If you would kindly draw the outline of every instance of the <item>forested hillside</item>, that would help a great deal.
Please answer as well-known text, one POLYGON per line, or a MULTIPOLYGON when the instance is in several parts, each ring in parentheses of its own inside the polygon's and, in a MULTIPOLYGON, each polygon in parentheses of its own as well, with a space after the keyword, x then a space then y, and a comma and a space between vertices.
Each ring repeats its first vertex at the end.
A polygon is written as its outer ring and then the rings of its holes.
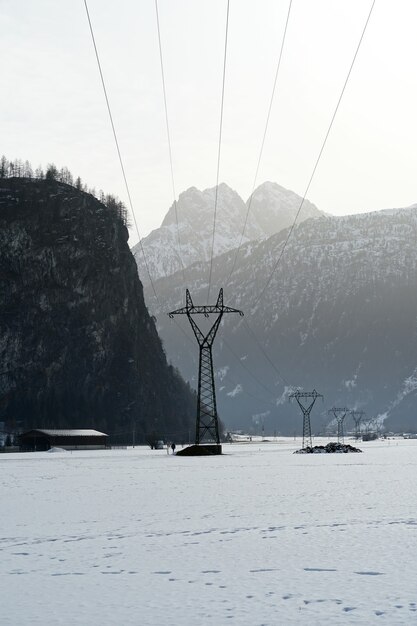
POLYGON ((136 264, 127 243, 126 213, 122 204, 109 195, 105 204, 80 188, 57 180, 58 172, 38 178, 16 177, 8 169, 7 178, 0 178, 0 303, 1 319, 0 356, 0 418, 9 428, 52 427, 93 427, 115 435, 114 440, 131 440, 131 432, 136 429, 136 440, 144 440, 152 434, 177 438, 187 437, 195 406, 194 394, 166 359, 155 325, 144 304, 142 286, 137 274, 136 264))

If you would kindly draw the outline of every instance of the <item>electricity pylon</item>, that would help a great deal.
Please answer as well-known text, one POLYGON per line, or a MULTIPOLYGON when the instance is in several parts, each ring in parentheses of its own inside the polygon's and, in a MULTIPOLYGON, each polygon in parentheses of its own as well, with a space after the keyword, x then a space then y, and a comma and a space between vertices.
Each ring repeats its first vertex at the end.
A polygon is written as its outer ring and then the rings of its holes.
POLYGON ((323 395, 318 393, 315 389, 311 392, 305 392, 297 391, 289 395, 289 400, 295 398, 303 414, 303 433, 302 448, 305 448, 305 441, 309 447, 312 447, 311 427, 310 418, 310 414, 316 400, 319 397, 323 398, 323 395), (306 407, 300 400, 302 399, 312 399, 311 403, 306 407))
POLYGON ((349 409, 345 407, 342 408, 332 407, 328 412, 333 414, 337 422, 337 428, 338 426, 337 435, 338 443, 344 443, 344 432, 343 423, 346 416, 349 411, 349 409))
POLYGON ((365 413, 363 410, 351 410, 350 412, 354 421, 355 425, 355 438, 357 441, 360 437, 360 423, 365 413))
POLYGON ((224 313, 238 313, 243 317, 243 311, 229 307, 223 305, 223 289, 220 289, 216 305, 195 306, 192 301, 190 293, 187 288, 186 293, 186 306, 169 313, 170 318, 183 314, 187 315, 189 321, 200 348, 199 362, 198 392, 195 442, 197 446, 205 441, 210 442, 214 441, 220 446, 220 440, 216 399, 214 373, 212 351, 212 346, 224 313), (211 313, 217 316, 209 331, 205 335, 191 316, 203 314, 207 319, 211 313))

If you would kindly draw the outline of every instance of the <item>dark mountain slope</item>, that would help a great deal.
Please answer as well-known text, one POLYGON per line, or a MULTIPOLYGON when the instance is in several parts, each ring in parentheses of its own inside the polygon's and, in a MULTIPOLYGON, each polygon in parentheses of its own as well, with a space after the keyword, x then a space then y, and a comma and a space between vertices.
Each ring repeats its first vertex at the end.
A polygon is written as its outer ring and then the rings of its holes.
POLYGON ((0 183, 0 371, 0 420, 23 427, 94 427, 110 433, 128 433, 136 423, 137 437, 144 439, 149 432, 178 437, 180 432, 188 432, 189 420, 195 409, 193 393, 167 362, 154 323, 144 304, 142 286, 137 274, 136 264, 127 244, 128 232, 118 212, 105 206, 92 196, 65 184, 47 180, 3 179, 0 183))
MULTIPOLYGON (((417 205, 409 208, 342 217, 325 217, 303 222, 295 229, 280 263, 262 299, 257 298, 280 254, 288 231, 283 231, 261 242, 253 242, 244 246, 230 284, 224 284, 234 254, 225 254, 214 259, 212 297, 214 301, 218 286, 225 286, 225 303, 245 311, 247 321, 285 379, 284 383, 264 357, 245 326, 237 320, 226 319, 215 346, 215 362, 218 369, 218 400, 222 417, 228 427, 261 429, 259 425, 264 420, 266 432, 280 431, 288 434, 300 429, 302 419, 297 407, 289 405, 285 386, 293 385, 309 390, 315 388, 325 395, 325 403, 318 403, 312 419, 315 432, 322 430, 329 420, 327 409, 333 405, 366 410, 368 418, 378 416, 387 429, 417 431, 417 205)), ((168 354, 190 381, 196 372, 196 350, 192 351, 171 321, 156 309, 159 330, 168 354)), ((182 275, 178 273, 168 279, 161 279, 154 284, 167 310, 174 309, 184 301, 182 275)), ((195 303, 205 303, 207 295, 207 268, 203 263, 187 268, 188 285, 195 303)))

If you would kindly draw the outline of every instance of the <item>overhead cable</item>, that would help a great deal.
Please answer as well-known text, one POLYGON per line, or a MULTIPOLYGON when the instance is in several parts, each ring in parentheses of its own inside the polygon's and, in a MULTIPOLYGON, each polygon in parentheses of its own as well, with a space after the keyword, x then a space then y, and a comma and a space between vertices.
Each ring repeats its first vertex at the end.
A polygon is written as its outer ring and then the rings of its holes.
MULTIPOLYGON (((274 265, 264 286, 255 301, 253 307, 258 305, 271 281, 272 277, 281 261, 290 238, 293 232, 307 195, 321 158, 331 130, 338 111, 363 40, 365 33, 373 11, 376 0, 373 0, 363 28, 351 63, 341 91, 323 141, 314 165, 313 169, 293 222, 288 232, 282 248, 277 260, 274 265)), ((238 323, 238 326, 244 322, 246 327, 250 333, 267 360, 283 380, 285 380, 279 372, 272 360, 266 352, 253 330, 245 319, 238 323)), ((288 24, 289 12, 286 19, 288 24)), ((229 281, 232 273, 230 273, 228 280, 229 281)), ((234 263, 232 272, 236 266, 234 263)), ((237 254, 235 260, 237 259, 237 254)))
POLYGON ((120 165, 128 198, 130 208, 139 242, 140 247, 143 257, 146 269, 155 298, 159 302, 153 281, 150 273, 139 230, 134 209, 126 174, 114 122, 109 100, 98 51, 95 38, 87 2, 87 0, 84 0, 84 4, 86 11, 89 27, 99 72, 108 112, 114 139, 120 165))
POLYGON ((244 325, 248 332, 252 337, 258 347, 268 362, 277 374, 283 383, 289 387, 291 387, 290 383, 286 379, 269 356, 265 349, 260 342, 252 328, 249 325, 246 320, 243 320, 244 325))
POLYGON ((276 393, 270 389, 252 373, 243 361, 241 361, 232 348, 228 342, 224 339, 223 340, 223 341, 227 348, 230 352, 240 364, 242 368, 246 370, 246 371, 256 382, 264 391, 266 391, 272 395, 272 396, 276 397, 276 393))
POLYGON ((226 281, 226 286, 227 286, 234 272, 237 261, 246 229, 249 215, 251 208, 253 197, 257 182, 259 170, 264 148, 267 133, 278 79, 287 31, 290 15, 292 3, 292 0, 290 0, 287 13, 281 44, 274 80, 264 130, 258 157, 256 169, 252 186, 252 191, 249 197, 248 204, 243 227, 240 237, 239 244, 236 250, 232 267, 226 281))
MULTIPOLYGON (((175 183, 170 134, 168 108, 166 93, 164 64, 163 62, 162 41, 159 16, 158 4, 158 0, 155 0, 155 6, 158 38, 161 72, 163 90, 165 117, 169 154, 172 188, 174 199, 174 205, 177 229, 178 241, 178 245, 180 248, 180 239, 178 218, 176 196, 175 183)), ((225 71, 227 43, 229 4, 228 2, 227 13, 224 62, 223 73, 222 103, 221 112, 221 119, 219 145, 219 152, 221 143, 222 119, 224 95, 225 71)), ((251 377, 263 388, 273 395, 273 392, 267 389, 259 379, 245 366, 245 368, 251 377)), ((186 282, 185 275, 185 269, 179 252, 178 255, 181 263, 184 286, 186 282)), ((177 321, 177 326, 188 340, 192 343, 192 339, 187 335, 182 327, 177 321)), ((217 179, 218 184, 219 173, 220 151, 218 155, 217 179)), ((282 376, 273 363, 273 367, 283 381, 284 380, 282 376)), ((229 346, 226 344, 234 357, 240 362, 240 361, 229 346)), ((272 103, 272 98, 268 114, 268 122, 272 103)), ((274 89, 276 84, 278 68, 275 79, 274 89)), ((217 207, 217 195, 216 197, 215 207, 217 207)), ((266 132, 266 128, 263 141, 264 143, 266 132)), ((263 350, 262 345, 259 349, 263 350)), ((281 56, 282 54, 282 45, 281 47, 281 56)), ((213 247, 212 249, 212 257, 213 255, 213 247)))
POLYGON ((317 157, 311 174, 298 209, 293 222, 289 230, 279 255, 261 291, 257 297, 253 306, 256 307, 259 302, 262 298, 275 272, 281 261, 296 224, 317 169, 338 111, 344 94, 351 74, 358 54, 375 4, 376 0, 373 0, 363 28, 351 63, 341 91, 323 141, 317 157))
POLYGON ((174 210, 176 223, 178 247, 178 251, 177 255, 180 262, 184 284, 186 283, 185 274, 185 269, 181 254, 181 245, 178 216, 177 203, 176 196, 177 198, 174 176, 172 153, 169 122, 167 102, 163 56, 161 38, 159 15, 158 4, 158 0, 155 0, 155 6, 157 27, 159 50, 161 73, 163 92, 165 116, 166 127, 170 165, 171 181, 173 197, 174 210))
POLYGON ((222 138, 223 116, 224 100, 225 82, 226 68, 227 50, 228 38, 229 16, 229 10, 230 0, 227 0, 226 22, 223 65, 223 71, 220 115, 219 136, 218 143, 217 166, 214 209, 213 224, 212 240, 210 260, 209 278, 208 283, 207 304, 209 300, 211 286, 213 262, 216 224, 218 197, 218 191, 220 164, 222 138))
MULTIPOLYGON (((240 365, 244 369, 245 369, 250 376, 257 384, 261 388, 269 393, 273 396, 277 396, 274 392, 262 383, 241 360, 236 354, 227 341, 223 338, 222 340, 234 358, 240 365)), ((248 396, 273 406, 277 404, 271 401, 264 398, 260 398, 244 389, 243 389, 242 393, 248 396)), ((186 332, 180 324, 177 324, 180 330, 189 343, 194 344, 193 340, 186 332)), ((228 377, 234 384, 238 384, 229 374, 228 377)))
MULTIPOLYGON (((162 307, 153 282, 149 269, 138 226, 128 183, 112 113, 105 82, 95 38, 91 19, 87 3, 87 0, 84 1, 91 36, 106 103, 119 161, 134 222, 139 241, 141 251, 154 296, 161 308, 162 307)), ((173 170, 172 153, 169 128, 169 123, 165 84, 162 50, 160 31, 158 7, 157 0, 155 0, 160 57, 163 87, 166 123, 171 171, 171 179, 174 196, 174 205, 177 224, 178 242, 180 244, 176 199, 175 184, 173 170)), ((218 159, 217 182, 219 173, 220 153, 224 87, 224 77, 223 75, 222 105, 218 159)), ((226 58, 228 22, 229 5, 228 1, 224 68, 224 73, 226 58)), ((177 326, 188 340, 192 341, 180 324, 174 319, 177 326)), ((185 283, 184 267, 180 256, 184 282, 185 283)), ((217 206, 217 194, 216 197, 216 202, 215 206, 217 206)), ((1 372, 2 375, 7 372, 1 372)))

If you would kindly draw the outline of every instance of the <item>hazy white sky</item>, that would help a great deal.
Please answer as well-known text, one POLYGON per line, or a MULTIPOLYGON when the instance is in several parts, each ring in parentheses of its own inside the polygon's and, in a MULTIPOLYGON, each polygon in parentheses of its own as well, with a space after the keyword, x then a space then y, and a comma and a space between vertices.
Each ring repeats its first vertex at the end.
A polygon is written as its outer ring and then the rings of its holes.
MULTIPOLYGON (((127 200, 106 109, 82 0, 0 0, 0 107, 1 115, 0 154, 30 160, 34 166, 51 162, 67 166, 90 185, 127 200)), ((331 135, 308 196, 321 210, 341 214, 408 205, 417 201, 416 170, 417 125, 416 120, 417 84, 417 0, 377 0, 369 26, 331 135)), ((372 0, 293 0, 286 45, 258 182, 272 180, 302 195, 331 117, 367 15, 372 0)), ((89 0, 89 7, 141 236, 158 226, 173 201, 164 114, 154 0, 89 0)), ((207 188, 215 185, 226 4, 226 0, 159 0, 159 7, 175 177, 177 194, 189 187, 207 188)), ((231 0, 222 153, 220 180, 228 183, 246 200, 251 191, 289 0, 231 0)))

